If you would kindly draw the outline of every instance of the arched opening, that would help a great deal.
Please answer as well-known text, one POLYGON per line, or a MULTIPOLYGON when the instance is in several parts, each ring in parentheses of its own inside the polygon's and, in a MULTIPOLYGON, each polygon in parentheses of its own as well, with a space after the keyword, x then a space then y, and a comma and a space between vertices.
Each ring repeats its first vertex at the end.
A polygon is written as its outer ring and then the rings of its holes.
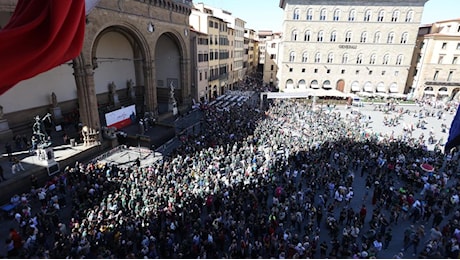
POLYGON ((345 81, 341 79, 342 80, 338 80, 337 82, 336 89, 337 90, 341 92, 344 92, 345 82, 345 81))
POLYGON ((456 88, 452 90, 452 94, 450 96, 450 100, 457 101, 459 101, 460 99, 460 88, 456 88))
POLYGON ((369 81, 365 83, 364 86, 364 91, 370 93, 374 93, 374 88, 371 82, 369 82, 369 81))
POLYGON ((302 81, 301 79, 298 83, 298 88, 302 89, 306 89, 306 81, 302 79, 302 81))
POLYGON ((433 91, 433 87, 429 86, 424 88, 424 93, 423 91, 424 96, 434 96, 435 94, 434 89, 433 91))
POLYGON ((377 85, 377 92, 382 93, 387 93, 387 89, 384 83, 385 82, 379 82, 377 85))
POLYGON ((288 79, 286 82, 286 89, 293 89, 294 83, 292 79, 288 79))
POLYGON ((317 80, 313 80, 310 85, 310 87, 314 89, 318 89, 319 87, 318 81, 317 80))
POLYGON ((356 93, 356 92, 360 92, 361 90, 360 85, 359 87, 359 83, 358 81, 354 81, 353 83, 352 81, 351 88, 351 92, 356 93))
POLYGON ((323 89, 328 89, 326 90, 332 89, 332 86, 329 80, 325 80, 323 83, 323 89))
POLYGON ((157 65, 156 68, 157 105, 159 114, 163 114, 172 111, 174 98, 177 106, 183 101, 181 93, 182 89, 181 74, 181 69, 180 65, 181 61, 181 55, 180 46, 175 36, 169 33, 165 33, 158 38, 155 50, 155 61, 157 65))
POLYGON ((398 93, 398 87, 397 83, 394 82, 390 84, 390 88, 389 89, 391 93, 398 93))

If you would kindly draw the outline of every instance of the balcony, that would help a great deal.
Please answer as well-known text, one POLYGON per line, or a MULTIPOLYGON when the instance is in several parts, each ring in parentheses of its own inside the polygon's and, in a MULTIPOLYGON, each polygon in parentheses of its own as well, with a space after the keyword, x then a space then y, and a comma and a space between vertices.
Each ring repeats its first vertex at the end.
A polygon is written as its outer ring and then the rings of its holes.
POLYGON ((173 2, 182 4, 187 5, 191 7, 193 7, 193 1, 191 0, 172 0, 173 2))
POLYGON ((432 79, 429 81, 425 81, 425 85, 431 85, 440 86, 444 86, 448 87, 449 86, 458 87, 460 86, 460 82, 450 81, 433 81, 432 79))
POLYGON ((208 80, 210 81, 219 80, 224 80, 228 79, 228 74, 226 73, 224 74, 218 75, 214 75, 210 76, 208 80))

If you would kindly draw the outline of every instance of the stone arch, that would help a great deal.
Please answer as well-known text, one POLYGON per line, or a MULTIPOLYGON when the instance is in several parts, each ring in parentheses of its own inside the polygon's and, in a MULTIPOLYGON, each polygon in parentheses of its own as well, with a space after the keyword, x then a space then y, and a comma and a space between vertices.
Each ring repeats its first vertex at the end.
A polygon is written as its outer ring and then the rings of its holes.
POLYGON ((336 90, 341 91, 339 92, 344 92, 345 85, 345 81, 343 79, 339 79, 336 84, 336 90))

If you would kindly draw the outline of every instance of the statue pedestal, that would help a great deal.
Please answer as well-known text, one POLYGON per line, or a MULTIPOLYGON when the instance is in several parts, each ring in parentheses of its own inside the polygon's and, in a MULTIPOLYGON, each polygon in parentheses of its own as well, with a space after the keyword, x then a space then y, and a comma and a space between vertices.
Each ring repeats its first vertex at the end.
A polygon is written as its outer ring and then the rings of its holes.
POLYGON ((5 119, 0 119, 0 140, 3 141, 10 141, 13 137, 13 133, 11 129, 9 127, 8 121, 5 119))
POLYGON ((37 154, 38 163, 43 166, 47 168, 48 175, 53 175, 59 172, 60 168, 59 164, 55 161, 54 152, 52 148, 51 147, 48 147, 44 148, 39 148, 36 150, 37 154))
POLYGON ((118 94, 113 94, 113 103, 115 107, 119 107, 120 106, 120 102, 119 99, 118 94))
POLYGON ((63 118, 62 116, 62 112, 60 107, 56 106, 58 107, 54 107, 50 109, 52 110, 49 112, 52 112, 52 114, 55 120, 59 120, 63 118))

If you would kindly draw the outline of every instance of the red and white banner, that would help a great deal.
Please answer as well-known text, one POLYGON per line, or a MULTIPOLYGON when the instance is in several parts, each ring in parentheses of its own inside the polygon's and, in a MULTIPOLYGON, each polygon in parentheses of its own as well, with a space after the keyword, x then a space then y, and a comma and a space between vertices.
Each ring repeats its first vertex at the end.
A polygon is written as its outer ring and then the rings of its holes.
POLYGON ((105 114, 106 123, 107 127, 114 127, 118 129, 120 129, 129 125, 132 124, 133 121, 136 115, 135 105, 130 105, 132 106, 125 107, 105 114))

